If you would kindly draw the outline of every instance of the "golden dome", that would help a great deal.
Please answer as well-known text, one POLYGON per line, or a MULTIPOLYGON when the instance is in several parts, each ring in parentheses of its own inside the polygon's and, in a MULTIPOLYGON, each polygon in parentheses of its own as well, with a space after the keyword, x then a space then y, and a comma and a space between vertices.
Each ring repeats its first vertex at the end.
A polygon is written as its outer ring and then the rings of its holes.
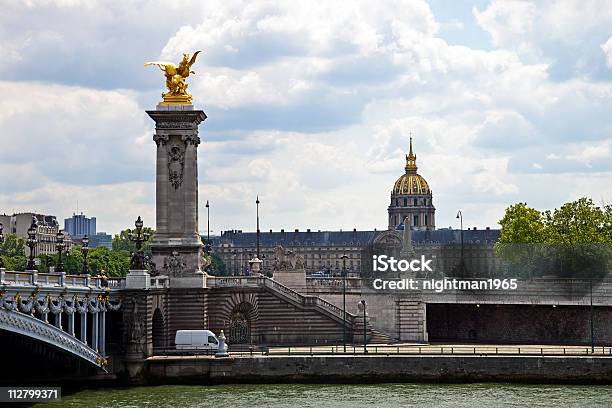
POLYGON ((412 145, 412 138, 410 138, 410 150, 408 155, 406 155, 406 159, 405 174, 398 178, 393 187, 392 194, 399 195, 414 195, 431 194, 431 190, 426 180, 417 173, 416 156, 413 152, 412 145))

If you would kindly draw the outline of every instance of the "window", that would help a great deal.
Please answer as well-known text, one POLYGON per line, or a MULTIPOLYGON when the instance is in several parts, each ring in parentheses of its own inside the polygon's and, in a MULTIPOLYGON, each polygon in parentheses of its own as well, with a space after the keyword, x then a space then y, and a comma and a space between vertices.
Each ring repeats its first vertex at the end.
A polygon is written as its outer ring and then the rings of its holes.
POLYGON ((418 220, 418 215, 414 215, 413 218, 413 226, 417 226, 419 225, 418 220))
POLYGON ((217 339, 213 336, 208 336, 208 343, 216 344, 218 343, 217 339))
POLYGON ((408 205, 408 201, 407 203, 408 199, 406 198, 404 198, 404 207, 407 207, 408 205))
POLYGON ((419 205, 417 204, 417 200, 415 197, 414 200, 413 205, 415 206, 419 205))

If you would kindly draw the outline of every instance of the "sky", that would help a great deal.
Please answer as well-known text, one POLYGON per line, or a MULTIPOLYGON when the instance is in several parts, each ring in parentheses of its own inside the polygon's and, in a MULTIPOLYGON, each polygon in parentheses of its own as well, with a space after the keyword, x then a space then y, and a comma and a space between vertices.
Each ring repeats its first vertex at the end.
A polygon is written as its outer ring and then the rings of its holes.
POLYGON ((155 107, 165 86, 158 68, 142 66, 145 61, 166 60, 178 62, 183 52, 202 51, 187 82, 197 108, 203 109, 209 117, 200 127, 199 167, 200 231, 206 233, 205 201, 209 199, 212 234, 229 229, 255 230, 255 196, 260 198, 261 229, 385 229, 391 188, 402 172, 411 134, 420 172, 433 190, 437 227, 457 227, 456 212, 462 208, 465 227, 496 227, 507 205, 522 201, 543 211, 586 195, 598 203, 612 201, 612 1, 604 1, 342 1, 288 1, 184 0, 179 2, 132 0, 0 0, 0 185, 0 213, 34 211, 55 215, 62 219, 77 211, 97 217, 98 230, 114 233, 130 226, 139 214, 147 225, 155 225, 155 150, 153 122, 144 111, 155 107))

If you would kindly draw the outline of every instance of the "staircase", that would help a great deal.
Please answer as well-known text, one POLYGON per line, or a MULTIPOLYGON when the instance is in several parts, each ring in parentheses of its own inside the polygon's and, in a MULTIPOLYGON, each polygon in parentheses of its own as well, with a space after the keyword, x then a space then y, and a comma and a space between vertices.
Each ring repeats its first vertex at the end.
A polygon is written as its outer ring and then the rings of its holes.
POLYGON ((368 343, 371 344, 389 344, 393 342, 394 340, 389 336, 377 330, 375 330, 370 327, 369 329, 370 333, 369 332, 370 336, 368 343))
POLYGON ((302 308, 314 310, 328 317, 341 324, 346 321, 347 326, 352 328, 355 322, 355 315, 344 311, 335 305, 316 296, 311 296, 303 295, 288 287, 268 277, 209 277, 207 280, 207 287, 259 287, 264 288, 275 295, 285 300, 302 308))

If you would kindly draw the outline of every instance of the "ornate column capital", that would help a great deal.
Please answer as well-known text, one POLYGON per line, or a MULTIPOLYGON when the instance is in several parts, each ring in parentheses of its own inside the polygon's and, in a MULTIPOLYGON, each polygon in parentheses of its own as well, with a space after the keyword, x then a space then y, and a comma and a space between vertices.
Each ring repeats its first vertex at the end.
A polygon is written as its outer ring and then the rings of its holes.
POLYGON ((193 145, 197 147, 200 143, 200 137, 195 134, 186 134, 181 136, 181 140, 186 144, 184 145, 193 145))
POLYGON ((168 142, 170 136, 166 135, 155 134, 153 137, 153 139, 157 146, 164 145, 168 142))

